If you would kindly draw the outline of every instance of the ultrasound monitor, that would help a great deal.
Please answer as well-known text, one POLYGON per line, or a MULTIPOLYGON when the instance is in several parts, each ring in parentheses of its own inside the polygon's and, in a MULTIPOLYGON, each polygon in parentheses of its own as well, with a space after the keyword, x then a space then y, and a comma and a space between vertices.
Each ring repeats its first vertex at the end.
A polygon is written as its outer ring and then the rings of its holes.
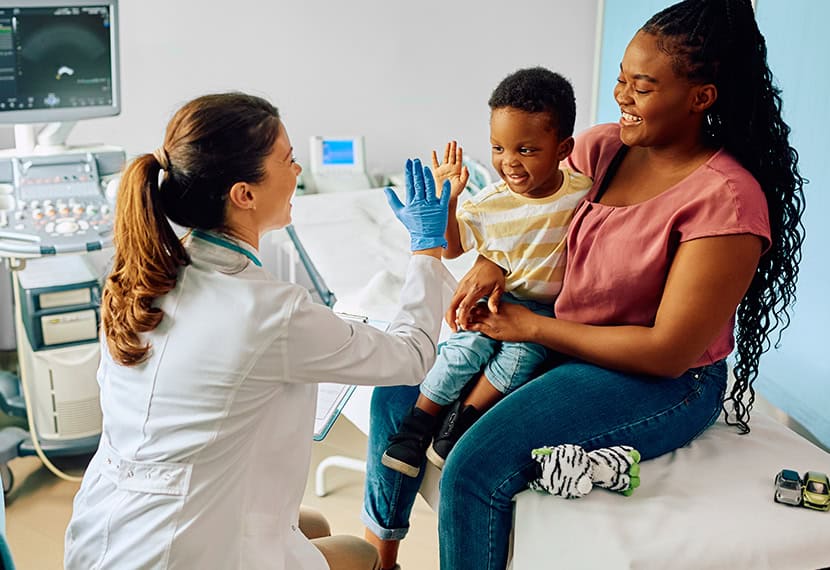
POLYGON ((347 190, 372 188, 373 184, 366 168, 364 141, 362 136, 342 137, 335 137, 313 136, 310 140, 310 162, 308 171, 304 174, 306 191, 310 193, 316 192, 321 193, 347 190))
POLYGON ((117 115, 120 110, 117 0, 0 0, 0 123, 38 123, 63 122, 117 115))
POLYGON ((332 166, 336 165, 343 166, 352 166, 355 161, 355 146, 356 142, 354 139, 342 140, 334 140, 322 139, 322 166, 332 166))

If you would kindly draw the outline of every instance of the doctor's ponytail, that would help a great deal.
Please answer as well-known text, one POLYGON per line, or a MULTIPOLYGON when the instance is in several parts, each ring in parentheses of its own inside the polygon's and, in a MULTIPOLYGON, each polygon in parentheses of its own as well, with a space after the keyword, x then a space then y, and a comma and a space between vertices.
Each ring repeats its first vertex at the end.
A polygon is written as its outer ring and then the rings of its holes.
POLYGON ((103 329, 109 353, 115 362, 130 367, 148 358, 151 347, 142 334, 154 330, 164 317, 163 311, 155 305, 155 300, 175 288, 180 268, 190 263, 189 255, 168 220, 182 227, 206 230, 221 230, 225 222, 228 192, 233 184, 240 182, 259 183, 265 176, 264 161, 270 153, 279 133, 280 123, 277 109, 261 98, 239 93, 206 95, 189 102, 176 112, 168 125, 163 146, 153 153, 138 156, 124 171, 117 198, 114 236, 115 254, 113 268, 104 288, 101 311, 103 329))
POLYGON ((114 360, 125 365, 134 365, 145 359, 150 347, 140 338, 140 334, 154 330, 163 317, 162 310, 153 306, 154 299, 174 289, 179 267, 189 262, 189 256, 170 225, 160 205, 158 179, 161 168, 154 155, 146 154, 135 159, 123 174, 117 198, 114 241, 116 250, 113 268, 105 286, 102 301, 102 322, 109 352, 114 360))

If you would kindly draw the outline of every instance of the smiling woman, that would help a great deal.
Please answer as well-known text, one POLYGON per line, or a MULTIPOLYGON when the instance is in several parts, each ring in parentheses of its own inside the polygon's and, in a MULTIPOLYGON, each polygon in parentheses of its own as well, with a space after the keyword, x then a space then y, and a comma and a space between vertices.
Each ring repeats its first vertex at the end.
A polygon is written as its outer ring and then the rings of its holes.
POLYGON ((279 280, 262 268, 258 248, 262 234, 291 222, 291 198, 301 169, 293 159, 290 141, 276 108, 263 99, 237 92, 202 96, 182 106, 169 122, 162 147, 136 158, 125 171, 117 200, 114 267, 106 282, 102 303, 102 350, 98 375, 103 424, 100 444, 85 473, 66 533, 65 567, 71 570, 129 565, 136 568, 299 568, 313 570, 377 570, 378 551, 358 537, 330 537, 327 522, 299 507, 310 461, 317 383, 366 384, 413 384, 419 381, 434 359, 442 309, 441 284, 450 277, 440 262, 449 198, 437 199, 432 175, 416 161, 407 163, 408 204, 393 200, 394 211, 411 232, 412 254, 402 291, 404 303, 386 332, 342 320, 327 307, 313 302, 306 288, 279 280), (168 220, 191 230, 181 240, 168 220))
POLYGON ((660 37, 640 31, 632 40, 625 52, 620 68, 620 73, 613 95, 621 110, 620 138, 625 145, 658 148, 668 144, 675 145, 682 139, 692 144, 696 143, 698 129, 703 113, 714 104, 718 91, 712 83, 693 82, 677 72, 674 59, 662 52, 660 37))
MULTIPOLYGON (((445 318, 450 322, 500 341, 539 343, 563 355, 557 365, 502 399, 461 437, 445 465, 441 480, 439 518, 442 568, 495 570, 505 567, 513 510, 512 498, 539 476, 532 450, 570 442, 589 450, 614 445, 633 445, 646 460, 677 449, 702 434, 720 415, 726 390, 726 357, 736 348, 735 384, 726 406, 730 423, 747 432, 760 355, 767 347, 774 327, 788 323, 788 307, 793 300, 802 240, 803 183, 766 60, 766 49, 749 0, 685 0, 653 16, 631 40, 622 58, 615 94, 620 119, 616 124, 600 125, 578 135, 567 166, 594 179, 594 186, 573 216, 567 238, 567 268, 553 319, 498 300, 504 288, 504 270, 482 256, 461 282, 445 318), (487 308, 477 302, 484 294, 490 297, 487 308)), ((367 501, 373 512, 404 512, 417 487, 380 473, 369 473, 385 482, 371 489, 367 501)), ((382 441, 413 400, 404 390, 375 391, 377 424, 373 424, 370 438, 382 441)))
POLYGON ((284 124, 280 123, 279 132, 272 149, 263 162, 264 175, 261 180, 248 183, 242 182, 232 186, 229 192, 229 200, 240 208, 228 208, 226 225, 232 234, 251 243, 258 248, 260 235, 264 232, 285 227, 291 223, 291 200, 295 191, 297 178, 302 171, 300 165, 295 161, 291 144, 284 124))

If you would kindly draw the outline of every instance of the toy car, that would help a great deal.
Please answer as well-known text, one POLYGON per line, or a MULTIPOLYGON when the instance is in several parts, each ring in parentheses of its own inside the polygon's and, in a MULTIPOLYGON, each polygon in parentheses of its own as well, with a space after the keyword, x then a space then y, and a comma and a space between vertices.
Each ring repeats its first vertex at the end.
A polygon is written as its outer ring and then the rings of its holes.
POLYGON ((784 469, 779 472, 775 478, 775 489, 774 498, 775 502, 798 506, 802 500, 802 486, 800 477, 796 471, 788 469, 784 469))
POLYGON ((827 475, 823 473, 815 471, 809 471, 804 474, 802 494, 803 506, 809 508, 824 511, 830 510, 830 482, 827 475))

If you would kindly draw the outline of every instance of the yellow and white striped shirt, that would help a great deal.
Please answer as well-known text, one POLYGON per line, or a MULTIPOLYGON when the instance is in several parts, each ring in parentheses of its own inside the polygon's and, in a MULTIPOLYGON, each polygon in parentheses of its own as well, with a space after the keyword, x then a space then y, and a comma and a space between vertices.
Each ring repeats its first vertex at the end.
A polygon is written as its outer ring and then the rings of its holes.
POLYGON ((505 289, 520 298, 553 303, 561 288, 566 260, 565 252, 567 231, 577 205, 590 189, 593 182, 590 178, 568 169, 563 169, 563 184, 554 195, 538 199, 522 196, 511 191, 503 181, 488 186, 460 206, 457 212, 462 247, 466 250, 475 249, 482 255, 507 270, 505 289))

